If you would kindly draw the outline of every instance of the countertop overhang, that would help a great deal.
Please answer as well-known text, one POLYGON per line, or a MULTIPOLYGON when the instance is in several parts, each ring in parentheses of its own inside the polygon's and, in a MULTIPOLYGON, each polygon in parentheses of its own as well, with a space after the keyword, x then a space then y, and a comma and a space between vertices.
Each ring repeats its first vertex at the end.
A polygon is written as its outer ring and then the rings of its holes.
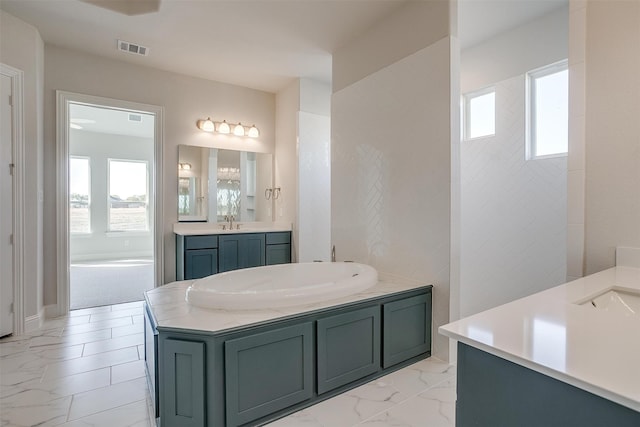
POLYGON ((240 222, 233 222, 237 226, 239 223, 239 228, 230 229, 226 228, 226 223, 208 222, 179 222, 173 224, 173 232, 178 235, 186 236, 191 235, 226 234, 259 233, 277 232, 288 231, 292 231, 292 227, 290 223, 268 222, 240 222), (223 231, 223 224, 225 228, 223 231))
POLYGON ((586 298, 595 296, 615 286, 633 292, 640 292, 640 268, 617 266, 462 319, 440 327, 439 332, 448 337, 577 387, 640 412, 640 317, 595 308, 589 304, 580 305, 586 298))
POLYGON ((248 326, 256 326, 268 322, 292 318, 299 315, 311 313, 333 307, 345 306, 397 293, 408 292, 433 286, 422 282, 387 277, 379 273, 379 282, 372 287, 364 291, 344 297, 310 304, 272 309, 266 307, 262 310, 231 310, 198 308, 187 303, 185 299, 187 287, 194 281, 190 280, 174 282, 145 292, 145 301, 153 317, 155 325, 158 329, 171 330, 187 330, 210 334, 225 333, 248 326))

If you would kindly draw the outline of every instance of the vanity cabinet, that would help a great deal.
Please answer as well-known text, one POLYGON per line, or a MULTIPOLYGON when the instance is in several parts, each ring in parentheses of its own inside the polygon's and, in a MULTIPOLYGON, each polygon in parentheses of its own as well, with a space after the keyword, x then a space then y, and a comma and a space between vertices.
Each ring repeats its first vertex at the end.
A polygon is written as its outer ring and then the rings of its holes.
POLYGON ((245 268, 286 263, 291 263, 291 231, 283 232, 253 233, 238 233, 203 235, 184 235, 176 234, 176 280, 185 280, 196 279, 222 272, 245 268))
MULTIPOLYGON (((262 425, 363 384, 429 356, 431 331, 431 285, 318 310, 314 310, 264 322, 254 323, 215 332, 158 326, 158 342, 152 345, 159 347, 159 365, 146 358, 148 374, 156 379, 161 427, 181 427, 194 426, 221 427, 262 425)), ((153 311, 146 308, 144 316, 153 317, 153 311)), ((146 348, 144 354, 155 354, 146 348)), ((146 340, 146 347, 154 341, 146 340)), ((151 318, 147 324, 155 325, 151 318)))
POLYGON ((278 232, 276 233, 266 233, 266 265, 271 265, 287 263, 291 262, 291 232, 278 232))

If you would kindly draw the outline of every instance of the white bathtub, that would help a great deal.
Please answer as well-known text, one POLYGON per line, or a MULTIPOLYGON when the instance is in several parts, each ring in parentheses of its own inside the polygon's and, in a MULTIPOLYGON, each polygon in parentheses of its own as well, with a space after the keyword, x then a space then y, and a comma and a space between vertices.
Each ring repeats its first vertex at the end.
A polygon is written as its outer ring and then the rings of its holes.
POLYGON ((377 272, 373 267, 364 264, 336 262, 324 262, 320 263, 297 263, 251 268, 222 273, 195 280, 186 291, 186 300, 190 305, 204 308, 238 310, 266 309, 310 304, 339 298, 361 292, 375 285, 378 279, 377 272))

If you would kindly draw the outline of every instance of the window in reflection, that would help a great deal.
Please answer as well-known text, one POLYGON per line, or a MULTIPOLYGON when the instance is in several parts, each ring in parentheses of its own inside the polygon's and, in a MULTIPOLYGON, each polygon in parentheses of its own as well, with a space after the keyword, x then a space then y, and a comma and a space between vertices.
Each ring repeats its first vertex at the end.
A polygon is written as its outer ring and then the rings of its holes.
POLYGON ((533 324, 533 347, 532 352, 534 361, 553 369, 564 370, 566 365, 566 327, 549 321, 535 318, 533 324))

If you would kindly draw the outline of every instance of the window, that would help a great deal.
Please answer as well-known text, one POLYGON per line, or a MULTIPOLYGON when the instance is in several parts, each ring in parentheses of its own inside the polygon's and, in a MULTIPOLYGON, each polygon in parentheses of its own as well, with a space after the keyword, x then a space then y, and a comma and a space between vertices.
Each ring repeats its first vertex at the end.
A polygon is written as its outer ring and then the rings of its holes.
POLYGON ((528 159, 566 155, 568 148, 568 75, 567 62, 563 61, 528 73, 528 140, 527 155, 528 159))
POLYGON ((483 90, 464 95, 464 127, 463 131, 465 140, 494 135, 495 133, 495 89, 492 87, 483 90))
POLYGON ((149 231, 149 223, 148 204, 149 200, 148 189, 148 161, 118 160, 109 159, 109 194, 108 198, 109 214, 109 231, 113 232, 134 231, 149 231))
POLYGON ((91 232, 90 213, 90 163, 89 158, 83 157, 71 156, 69 166, 69 196, 70 208, 69 212, 70 232, 75 234, 91 232))

